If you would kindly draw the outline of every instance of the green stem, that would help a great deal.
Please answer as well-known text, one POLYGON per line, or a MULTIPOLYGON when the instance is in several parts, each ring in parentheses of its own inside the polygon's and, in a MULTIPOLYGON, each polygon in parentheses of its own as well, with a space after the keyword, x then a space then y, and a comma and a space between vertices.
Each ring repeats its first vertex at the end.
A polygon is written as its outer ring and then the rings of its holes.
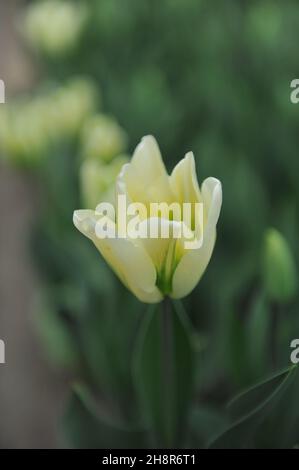
POLYGON ((271 307, 271 320, 270 343, 270 348, 272 363, 272 365, 274 369, 277 367, 278 359, 277 355, 278 341, 279 323, 281 315, 281 305, 277 302, 272 302, 271 307))
POLYGON ((161 363, 162 361, 162 374, 164 411, 165 427, 165 434, 164 438, 166 447, 171 448, 174 442, 175 423, 173 421, 173 407, 175 392, 176 394, 174 379, 174 362, 173 339, 173 331, 172 308, 171 301, 166 297, 162 304, 161 327, 161 334, 162 346, 161 350, 162 354, 161 363))

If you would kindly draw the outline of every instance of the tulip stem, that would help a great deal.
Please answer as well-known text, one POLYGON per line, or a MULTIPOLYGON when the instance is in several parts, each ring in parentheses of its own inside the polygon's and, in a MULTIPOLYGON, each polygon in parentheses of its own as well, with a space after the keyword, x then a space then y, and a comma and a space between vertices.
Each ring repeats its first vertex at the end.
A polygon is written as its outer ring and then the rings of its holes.
POLYGON ((173 414, 173 398, 176 392, 175 389, 174 376, 175 378, 174 369, 173 333, 172 306, 169 298, 165 298, 162 305, 161 328, 162 352, 163 393, 165 428, 165 443, 167 447, 171 447, 173 444, 173 434, 175 430, 175 424, 173 421, 174 412, 173 414))
POLYGON ((270 349, 273 368, 277 368, 277 346, 279 326, 280 311, 280 307, 278 303, 277 302, 273 302, 271 306, 271 321, 270 342, 270 349))

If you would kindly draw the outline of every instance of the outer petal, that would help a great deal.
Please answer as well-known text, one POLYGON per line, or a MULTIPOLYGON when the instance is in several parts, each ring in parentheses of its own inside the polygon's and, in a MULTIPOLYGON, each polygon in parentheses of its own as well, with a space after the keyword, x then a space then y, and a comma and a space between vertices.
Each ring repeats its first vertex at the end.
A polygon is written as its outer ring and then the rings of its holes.
POLYGON ((170 187, 169 180, 156 140, 151 136, 146 136, 141 140, 134 153, 131 162, 123 167, 118 179, 117 186, 117 192, 122 194, 126 193, 130 201, 134 202, 138 201, 148 205, 151 202, 173 202, 174 198, 170 187))
POLYGON ((193 203, 202 201, 196 174, 196 170, 194 156, 192 152, 188 152, 184 158, 176 165, 170 177, 170 185, 175 196, 177 201, 181 203, 187 202, 191 202, 193 203))
MULTIPOLYGON (((97 221, 97 217, 94 211, 88 210, 79 210, 74 212, 73 221, 78 230, 92 240, 102 255, 121 280, 134 294, 140 300, 147 303, 153 303, 158 302, 162 299, 162 295, 156 285, 157 274, 153 262, 141 244, 135 243, 132 240, 119 238, 109 238, 99 239, 95 233, 95 226, 97 221)), ((111 221, 111 228, 115 222, 111 221)))
POLYGON ((216 226, 219 216, 222 203, 222 190, 220 181, 214 178, 208 178, 203 182, 202 189, 202 194, 204 206, 206 213, 206 223, 204 228, 203 241, 201 248, 194 250, 189 250, 183 257, 178 265, 173 277, 173 281, 172 286, 173 290, 171 296, 174 298, 180 298, 186 296, 192 291, 199 281, 205 270, 208 264, 212 254, 216 237, 216 226))

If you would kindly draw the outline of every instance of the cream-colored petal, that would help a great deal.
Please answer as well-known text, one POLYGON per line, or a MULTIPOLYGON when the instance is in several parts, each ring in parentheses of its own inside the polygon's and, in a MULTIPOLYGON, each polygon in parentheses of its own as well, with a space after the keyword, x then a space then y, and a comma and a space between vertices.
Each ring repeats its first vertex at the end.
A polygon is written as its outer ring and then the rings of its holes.
POLYGON ((177 268, 173 276, 172 289, 171 297, 176 298, 182 298, 189 294, 196 286, 203 274, 210 260, 214 247, 216 235, 216 230, 211 235, 209 239, 205 239, 202 245, 202 247, 196 250, 190 250, 184 255, 177 268))
POLYGON ((184 254, 184 241, 192 239, 193 234, 183 222, 179 221, 173 221, 166 219, 156 217, 152 217, 142 221, 139 225, 140 231, 143 233, 148 234, 148 237, 139 239, 156 266, 156 270, 160 271, 162 267, 169 249, 170 244, 175 240, 176 244, 174 254, 175 258, 173 261, 176 265, 184 254))
POLYGON ((158 202, 162 201, 168 203, 173 202, 174 198, 170 187, 169 180, 156 140, 151 136, 146 136, 141 140, 134 153, 131 162, 124 166, 118 178, 117 187, 117 192, 128 195, 131 202, 141 202, 147 205, 152 202, 158 202))
POLYGON ((165 295, 169 295, 172 290, 172 280, 175 270, 185 251, 184 244, 185 240, 189 240, 195 236, 182 221, 174 221, 153 217, 142 221, 139 226, 141 232, 147 236, 140 240, 149 255, 154 262, 157 274, 157 279, 156 283, 160 291, 165 295))
POLYGON ((170 177, 170 185, 175 196, 177 201, 181 203, 188 202, 194 203, 197 202, 201 202, 201 196, 196 174, 196 170, 194 156, 192 152, 188 152, 184 158, 174 168, 170 177))
POLYGON ((186 296, 192 291, 199 281, 205 270, 210 260, 214 247, 216 236, 216 226, 219 216, 222 203, 222 190, 220 181, 214 178, 207 178, 202 185, 202 194, 205 210, 207 214, 207 219, 204 230, 202 246, 198 249, 192 250, 188 250, 181 260, 177 267, 173 277, 172 288, 173 288, 171 296, 174 298, 180 298, 186 296))
POLYGON ((103 256, 122 281, 134 294, 140 300, 147 303, 154 303, 162 300, 162 295, 156 285, 157 274, 154 264, 143 247, 139 244, 134 244, 130 239, 114 238, 106 238, 104 239, 96 239, 94 243, 103 256))
POLYGON ((95 231, 95 227, 97 219, 94 210, 84 209, 80 210, 78 210, 74 211, 73 216, 73 222, 76 228, 83 234, 90 239, 93 240, 95 231))
POLYGON ((209 177, 202 182, 201 191, 203 200, 206 223, 205 232, 209 230, 213 230, 216 225, 219 218, 221 208, 222 204, 222 189, 221 182, 217 179, 213 177, 209 177))
MULTIPOLYGON (((95 228, 98 218, 93 211, 78 210, 74 212, 73 220, 76 227, 85 235, 92 240, 104 258, 121 280, 134 294, 140 300, 147 303, 154 303, 162 300, 162 295, 156 285, 157 274, 154 264, 146 251, 142 245, 133 241, 128 239, 107 237, 102 239, 96 237, 95 228)), ((111 230, 114 223, 111 220, 111 230)))
POLYGON ((192 230, 196 230, 196 236, 200 236, 203 230, 203 221, 201 218, 199 203, 202 203, 202 197, 197 180, 195 162, 193 153, 189 152, 175 167, 169 179, 172 190, 174 193, 177 201, 181 204, 182 208, 184 203, 191 204, 189 217, 183 212, 183 219, 186 225, 189 225, 192 230))

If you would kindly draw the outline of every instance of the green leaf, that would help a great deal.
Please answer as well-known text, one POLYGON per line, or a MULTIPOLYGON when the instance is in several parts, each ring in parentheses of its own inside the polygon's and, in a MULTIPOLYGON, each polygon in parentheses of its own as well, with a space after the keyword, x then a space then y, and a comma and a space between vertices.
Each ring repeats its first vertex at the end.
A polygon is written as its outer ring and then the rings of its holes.
POLYGON ((195 356, 189 327, 176 308, 168 301, 164 302, 162 312, 159 307, 150 307, 141 327, 134 358, 133 369, 136 388, 145 420, 152 432, 154 446, 171 447, 178 445, 182 441, 193 390, 195 365, 195 356))
POLYGON ((79 347, 76 343, 75 339, 70 330, 69 325, 65 323, 55 308, 50 303, 46 301, 46 297, 39 300, 38 309, 35 316, 35 326, 40 337, 41 342, 50 362, 55 366, 71 368, 76 368, 80 362, 80 354, 79 347))
POLYGON ((292 366, 285 369, 277 373, 269 378, 250 388, 233 399, 228 406, 230 412, 233 419, 233 424, 210 443, 210 448, 244 448, 250 446, 252 442, 251 439, 254 432, 283 394, 290 384, 295 372, 296 367, 292 366))
POLYGON ((191 446, 195 448, 206 448, 208 443, 213 437, 226 429, 228 425, 228 417, 224 412, 220 412, 219 410, 206 405, 197 405, 192 411, 190 417, 189 428, 191 436, 191 446))
POLYGON ((258 434, 256 436, 256 444, 263 448, 282 449, 292 448, 299 444, 299 412, 298 405, 299 383, 299 374, 296 373, 290 385, 284 394, 283 398, 267 417, 262 425, 258 430, 258 434))
POLYGON ((298 447, 299 439, 299 409, 298 405, 299 387, 299 374, 297 373, 291 386, 287 393, 287 396, 283 398, 287 404, 287 407, 283 407, 275 417, 276 419, 276 423, 274 423, 274 428, 280 431, 276 436, 277 442, 276 448, 291 448, 297 445, 298 447))
POLYGON ((73 389, 69 404, 63 420, 63 431, 69 443, 76 448, 135 448, 144 447, 145 443, 145 434, 144 430, 134 427, 125 424, 108 415, 106 403, 102 403, 102 407, 97 403, 89 390, 82 384, 76 384, 73 389))
POLYGON ((248 351, 253 380, 259 379, 266 371, 269 364, 269 348, 270 320, 271 320, 269 308, 267 301, 264 295, 260 294, 254 301, 249 315, 247 327, 247 335, 248 351))
POLYGON ((229 333, 227 339, 228 342, 227 345, 229 351, 230 361, 231 368, 234 380, 239 385, 244 387, 248 385, 248 381, 250 369, 250 360, 249 360, 247 343, 248 339, 247 334, 244 323, 240 317, 233 309, 228 319, 228 325, 229 333))
POLYGON ((289 378, 292 371, 292 367, 288 367, 272 375, 266 379, 260 382, 237 395, 234 399, 232 399, 228 405, 228 409, 232 418, 237 418, 251 413, 261 406, 267 405, 268 400, 275 396, 277 389, 283 384, 285 379, 289 378))
POLYGON ((131 371, 132 342, 138 323, 140 316, 140 304, 131 296, 125 295, 120 297, 120 292, 116 292, 113 301, 108 304, 100 303, 101 298, 97 301, 99 306, 95 311, 91 306, 90 310, 80 324, 80 335, 86 368, 85 372, 93 383, 100 389, 107 399, 115 401, 123 410, 123 412, 129 415, 134 412, 134 400, 132 391, 133 387, 131 371))

